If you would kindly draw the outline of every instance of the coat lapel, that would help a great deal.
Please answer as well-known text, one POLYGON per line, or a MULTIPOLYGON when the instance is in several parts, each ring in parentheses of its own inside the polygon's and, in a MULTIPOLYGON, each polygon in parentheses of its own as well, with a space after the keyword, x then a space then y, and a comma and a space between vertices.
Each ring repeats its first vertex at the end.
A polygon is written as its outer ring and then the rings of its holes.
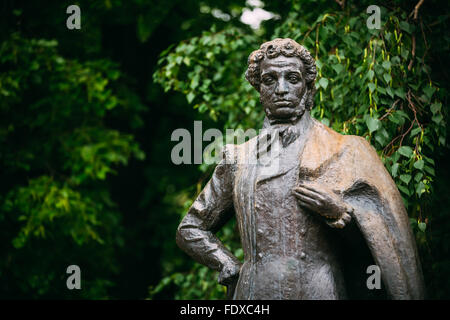
POLYGON ((278 136, 276 136, 272 143, 271 148, 269 152, 261 153, 258 149, 258 143, 256 143, 255 157, 257 157, 259 152, 258 164, 258 173, 256 179, 256 185, 268 180, 280 177, 284 175, 291 170, 299 166, 303 151, 306 144, 307 144, 313 130, 315 120, 312 119, 309 114, 304 114, 305 118, 299 121, 296 125, 300 133, 298 138, 287 146, 283 147, 278 136))

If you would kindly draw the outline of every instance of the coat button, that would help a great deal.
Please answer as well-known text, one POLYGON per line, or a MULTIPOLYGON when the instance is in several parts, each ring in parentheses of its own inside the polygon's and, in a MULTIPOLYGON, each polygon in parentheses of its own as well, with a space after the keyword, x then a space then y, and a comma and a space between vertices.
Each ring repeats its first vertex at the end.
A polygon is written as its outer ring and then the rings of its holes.
POLYGON ((261 258, 263 257, 263 254, 262 253, 258 253, 258 257, 261 258))
POLYGON ((306 254, 303 252, 300 253, 300 258, 303 259, 307 258, 306 257, 306 254))

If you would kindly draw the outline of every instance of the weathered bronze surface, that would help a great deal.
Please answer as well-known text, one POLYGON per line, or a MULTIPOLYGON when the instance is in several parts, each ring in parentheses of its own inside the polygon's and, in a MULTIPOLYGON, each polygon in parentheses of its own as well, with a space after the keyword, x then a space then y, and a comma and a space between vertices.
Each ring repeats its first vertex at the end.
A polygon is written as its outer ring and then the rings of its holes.
POLYGON ((191 207, 177 230, 177 244, 197 261, 219 272, 219 283, 228 286, 229 297, 235 299, 325 299, 366 298, 423 299, 424 287, 419 258, 407 215, 398 189, 372 146, 362 137, 339 134, 311 117, 309 113, 314 101, 316 69, 314 60, 306 49, 291 39, 276 39, 264 44, 249 56, 246 78, 260 93, 260 101, 266 113, 262 133, 242 145, 225 145, 223 159, 216 167, 212 177, 191 207), (236 215, 244 256, 243 264, 229 252, 214 234, 234 215, 236 215), (384 290, 372 291, 366 287, 366 269, 371 264, 379 265, 384 290))

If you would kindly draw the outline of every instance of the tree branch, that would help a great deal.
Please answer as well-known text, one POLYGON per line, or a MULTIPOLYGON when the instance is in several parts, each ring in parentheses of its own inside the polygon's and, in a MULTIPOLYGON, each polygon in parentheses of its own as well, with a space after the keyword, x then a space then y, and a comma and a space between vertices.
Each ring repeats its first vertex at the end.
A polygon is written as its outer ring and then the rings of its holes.
POLYGON ((424 1, 425 0, 420 0, 416 5, 413 12, 414 12, 414 16, 413 19, 416 20, 417 20, 418 16, 418 13, 419 9, 422 5, 424 1))

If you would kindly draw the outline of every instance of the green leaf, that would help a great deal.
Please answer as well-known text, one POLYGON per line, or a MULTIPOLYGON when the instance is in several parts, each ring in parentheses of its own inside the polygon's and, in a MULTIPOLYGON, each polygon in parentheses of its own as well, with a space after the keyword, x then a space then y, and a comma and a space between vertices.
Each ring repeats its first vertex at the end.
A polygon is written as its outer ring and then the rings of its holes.
POLYGON ((380 127, 380 121, 377 119, 369 116, 369 117, 366 118, 366 122, 367 126, 369 129, 370 133, 371 133, 379 129, 380 127))
POLYGON ((188 102, 188 103, 192 103, 192 101, 193 101, 195 97, 195 93, 193 93, 192 91, 188 93, 186 97, 188 102))
POLYGON ((419 223, 418 224, 418 229, 419 227, 420 231, 425 232, 427 224, 426 226, 426 223, 422 222, 421 222, 419 223))
POLYGON ((358 75, 363 69, 363 67, 362 66, 358 66, 355 71, 354 74, 354 75, 358 75))
POLYGON ((404 182, 406 184, 408 184, 409 183, 411 179, 411 175, 407 174, 403 174, 405 175, 400 175, 400 180, 404 182))
POLYGON ((403 186, 399 185, 397 185, 398 189, 408 196, 410 196, 410 192, 409 189, 403 186))
POLYGON ((422 181, 420 181, 416 188, 416 192, 419 197, 424 193, 426 189, 425 190, 425 186, 422 181))
POLYGON ((431 98, 433 95, 436 89, 435 88, 431 86, 426 86, 428 87, 425 87, 423 91, 424 91, 428 98, 431 98))
POLYGON ((414 137, 416 135, 421 132, 422 129, 419 127, 414 128, 412 131, 411 129, 410 137, 414 137))
POLYGON ((414 178, 415 181, 418 182, 423 178, 423 174, 424 173, 420 172, 416 174, 414 178))
POLYGON ((410 33, 411 35, 412 30, 412 26, 405 21, 401 21, 399 24, 400 28, 408 33, 410 33))
POLYGON ((389 141, 389 135, 386 129, 385 128, 381 128, 376 134, 375 137, 376 141, 382 146, 385 146, 389 141))
POLYGON ((323 65, 321 61, 318 59, 316 61, 316 65, 318 69, 321 69, 323 65))
POLYGON ((441 110, 442 104, 440 103, 436 103, 432 104, 430 108, 433 114, 435 114, 441 110))
POLYGON ((419 160, 414 163, 414 167, 419 170, 422 170, 424 166, 424 160, 421 159, 419 160))
POLYGON ((340 64, 336 64, 332 65, 332 67, 337 74, 339 74, 344 70, 344 66, 340 64))
POLYGON ((89 145, 88 145, 81 147, 81 155, 84 161, 85 160, 87 162, 93 162, 95 154, 95 148, 89 145))
POLYGON ((383 76, 383 80, 384 79, 386 83, 389 83, 392 79, 391 75, 387 73, 386 72, 383 76))
POLYGON ((405 49, 407 48, 402 48, 401 50, 401 54, 402 58, 406 60, 408 58, 409 54, 409 50, 405 49))
POLYGON ((412 88, 416 91, 418 90, 419 86, 419 84, 413 85, 415 84, 409 83, 408 82, 408 86, 412 88))
POLYGON ((387 93, 393 98, 394 97, 394 93, 391 87, 387 87, 386 90, 387 93))
POLYGON ((370 92, 373 92, 375 90, 376 86, 374 83, 369 83, 368 85, 370 92))
POLYGON ((199 81, 199 75, 197 74, 192 78, 190 86, 191 89, 196 89, 194 88, 198 87, 199 81))
POLYGON ((405 92, 403 88, 400 87, 400 88, 395 89, 395 94, 400 97, 400 98, 405 99, 406 95, 405 97, 405 92))
POLYGON ((400 154, 408 158, 410 158, 411 157, 413 153, 413 149, 411 147, 407 146, 403 146, 399 148, 398 151, 400 154))
POLYGON ((391 169, 392 176, 395 178, 397 176, 399 165, 399 163, 394 163, 391 169))
POLYGON ((396 124, 400 124, 403 120, 404 123, 404 119, 401 117, 396 113, 393 113, 388 117, 390 121, 396 124))
POLYGON ((324 89, 326 89, 328 85, 328 79, 326 78, 321 78, 319 81, 319 85, 324 89))
POLYGON ((190 61, 192 60, 188 57, 184 57, 183 60, 184 64, 187 64, 185 65, 190 66, 190 61))
POLYGON ((435 176, 435 172, 434 168, 428 166, 424 166, 425 171, 429 173, 430 175, 435 176))
POLYGON ((389 61, 383 61, 382 65, 384 69, 389 70, 391 67, 391 62, 389 61))
POLYGON ((429 163, 434 166, 435 166, 435 161, 431 158, 425 157, 424 155, 424 159, 429 163))
POLYGON ((376 90, 382 94, 386 94, 386 89, 381 87, 377 87, 377 89, 376 90))
POLYGON ((441 124, 439 123, 443 120, 443 116, 441 114, 437 114, 433 116, 432 119, 436 124, 441 124))
POLYGON ((397 110, 396 113, 402 117, 406 119, 410 120, 409 116, 403 111, 401 110, 397 110))

